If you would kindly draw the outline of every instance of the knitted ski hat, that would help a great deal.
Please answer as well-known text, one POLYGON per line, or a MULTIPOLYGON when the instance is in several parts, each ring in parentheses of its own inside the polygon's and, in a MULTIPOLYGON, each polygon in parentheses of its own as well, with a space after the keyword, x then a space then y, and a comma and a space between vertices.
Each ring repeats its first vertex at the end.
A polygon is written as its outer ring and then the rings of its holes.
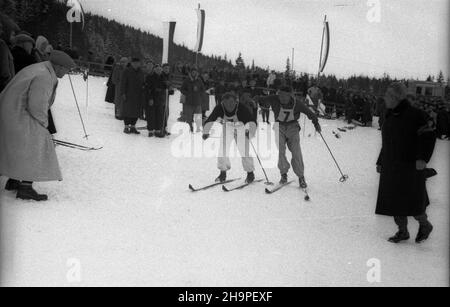
POLYGON ((50 59, 49 59, 52 64, 62 66, 69 69, 73 69, 76 65, 72 58, 67 54, 64 52, 56 50, 55 50, 51 52, 50 59))

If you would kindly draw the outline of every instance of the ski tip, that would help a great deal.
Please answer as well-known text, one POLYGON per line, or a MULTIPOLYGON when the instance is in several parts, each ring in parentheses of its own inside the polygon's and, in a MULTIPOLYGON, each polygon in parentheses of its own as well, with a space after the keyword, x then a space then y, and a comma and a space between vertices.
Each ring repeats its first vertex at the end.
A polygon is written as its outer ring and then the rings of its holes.
POLYGON ((228 190, 228 188, 224 185, 223 184, 222 189, 224 192, 230 192, 230 190, 228 190))
POLYGON ((195 191, 194 187, 190 184, 189 183, 189 188, 192 192, 196 192, 195 191))
POLYGON ((266 194, 272 194, 272 190, 271 192, 267 187, 265 190, 266 194))

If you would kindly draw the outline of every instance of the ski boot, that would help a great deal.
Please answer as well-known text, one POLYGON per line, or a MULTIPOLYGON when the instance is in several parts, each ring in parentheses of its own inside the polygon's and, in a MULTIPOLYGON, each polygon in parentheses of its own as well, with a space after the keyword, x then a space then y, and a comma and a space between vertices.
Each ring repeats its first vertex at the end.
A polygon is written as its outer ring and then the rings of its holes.
POLYGON ((20 185, 20 181, 18 181, 13 179, 9 179, 6 184, 5 189, 5 190, 10 191, 14 191, 18 190, 20 185))
POLYGON ((288 175, 286 174, 282 174, 281 177, 280 183, 281 185, 289 183, 288 182, 288 175))
POLYGON ((135 126, 131 126, 129 129, 130 133, 133 134, 140 135, 140 133, 136 128, 135 126))
POLYGON ((161 131, 156 131, 155 136, 158 138, 164 138, 165 137, 165 133, 161 131))
POLYGON ((43 194, 39 194, 33 189, 32 184, 26 183, 21 183, 18 189, 16 198, 18 199, 25 200, 44 201, 48 201, 48 196, 43 194))
POLYGON ((428 239, 430 235, 433 230, 433 227, 431 223, 429 222, 427 222, 427 224, 422 226, 422 225, 420 226, 418 234, 415 241, 418 244, 422 243, 428 239))
POLYGON ((153 131, 149 131, 148 136, 150 138, 155 136, 155 132, 153 131))
POLYGON ((129 126, 126 126, 124 129, 124 133, 127 134, 131 134, 131 131, 129 126))
POLYGON ((245 182, 248 184, 250 184, 254 182, 255 178, 254 172, 248 172, 247 177, 245 182))
POLYGON ((388 240, 389 242, 397 244, 403 241, 406 241, 410 239, 410 235, 409 232, 406 231, 406 232, 399 231, 394 237, 392 237, 388 240))
POLYGON ((308 185, 307 184, 304 176, 303 176, 299 178, 299 183, 301 188, 303 189, 307 189, 308 185))
POLYGON ((221 171, 219 177, 215 180, 217 183, 221 183, 225 182, 227 178, 227 174, 226 171, 221 171))

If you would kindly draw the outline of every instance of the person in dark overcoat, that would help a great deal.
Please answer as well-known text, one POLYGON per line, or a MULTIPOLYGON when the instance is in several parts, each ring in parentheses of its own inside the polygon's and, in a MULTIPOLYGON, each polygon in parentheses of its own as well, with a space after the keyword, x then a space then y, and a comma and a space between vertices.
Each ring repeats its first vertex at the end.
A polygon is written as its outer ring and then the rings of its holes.
POLYGON ((141 67, 141 62, 139 58, 133 58, 130 66, 125 69, 122 76, 120 85, 123 105, 122 114, 125 125, 124 133, 129 134, 141 134, 137 130, 135 126, 140 115, 144 101, 144 85, 145 75, 141 67))
POLYGON ((205 90, 205 91, 202 98, 202 116, 203 120, 207 120, 206 112, 210 111, 210 95, 209 90, 211 89, 212 85, 212 81, 210 78, 209 73, 203 73, 200 77, 203 83, 205 90))
POLYGON ((123 104, 121 90, 121 81, 123 74, 123 73, 127 66, 129 61, 126 57, 122 57, 118 63, 114 67, 112 72, 111 81, 115 88, 114 98, 115 110, 115 118, 118 120, 123 120, 123 104))
POLYGON ((147 128, 149 132, 149 138, 154 136, 162 138, 165 136, 165 127, 162 126, 165 125, 166 95, 167 85, 165 76, 163 74, 163 70, 160 65, 156 65, 152 74, 147 75, 144 86, 145 90, 146 101, 148 104, 146 115, 147 119, 147 128))
POLYGON ((183 105, 183 114, 186 121, 190 127, 190 131, 193 132, 193 124, 195 120, 197 128, 197 132, 200 132, 203 125, 202 120, 202 103, 204 96, 205 90, 206 90, 202 81, 199 77, 199 73, 197 68, 193 67, 190 72, 189 77, 185 79, 180 90, 185 97, 183 105))
POLYGON ((222 96, 227 92, 227 87, 224 79, 220 79, 219 82, 220 83, 216 85, 214 92, 215 92, 216 106, 220 104, 222 100, 222 96))
POLYGON ((382 129, 382 147, 377 164, 377 170, 380 174, 380 178, 376 214, 380 215, 393 216, 399 230, 395 236, 389 239, 390 242, 398 243, 409 239, 408 225, 408 216, 413 216, 421 225, 415 242, 420 243, 428 239, 433 227, 428 220, 426 212, 427 207, 430 203, 426 188, 426 174, 425 170, 432 156, 436 140, 435 132, 429 127, 426 114, 422 111, 411 106, 406 98, 407 90, 406 86, 401 83, 396 82, 389 87, 385 96, 385 101, 387 109, 384 123, 382 129))
POLYGON ((115 99, 115 85, 112 81, 112 77, 114 68, 116 66, 115 63, 114 58, 110 56, 105 63, 105 69, 104 67, 105 72, 109 72, 109 77, 107 83, 107 90, 105 98, 105 101, 109 103, 114 103, 115 99))

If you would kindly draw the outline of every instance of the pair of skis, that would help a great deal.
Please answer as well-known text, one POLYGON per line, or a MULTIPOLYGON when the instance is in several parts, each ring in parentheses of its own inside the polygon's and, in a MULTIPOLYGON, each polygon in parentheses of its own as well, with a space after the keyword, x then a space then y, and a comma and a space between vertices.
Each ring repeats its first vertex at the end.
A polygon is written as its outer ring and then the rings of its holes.
POLYGON ((54 139, 53 142, 57 145, 69 148, 84 151, 96 151, 101 149, 104 147, 90 147, 78 144, 68 142, 54 139))
POLYGON ((227 187, 226 184, 232 183, 237 181, 241 179, 242 178, 237 178, 235 179, 231 179, 223 182, 219 182, 199 188, 194 188, 190 183, 189 188, 192 192, 196 192, 208 190, 217 186, 222 185, 222 187, 223 191, 228 192, 244 189, 246 187, 254 183, 261 182, 264 180, 258 180, 251 183, 245 183, 232 187, 227 187))
MULTIPOLYGON (((294 181, 289 181, 286 183, 281 183, 272 188, 273 189, 266 188, 266 194, 273 194, 287 186, 291 185, 294 181)), ((307 188, 301 188, 301 189, 305 195, 304 200, 306 201, 310 201, 311 199, 307 188)))
MULTIPOLYGON (((247 183, 239 184, 233 187, 227 187, 226 185, 237 181, 241 179, 241 178, 234 179, 228 180, 224 182, 220 182, 209 185, 199 188, 194 188, 190 183, 189 188, 192 192, 196 192, 208 190, 217 186, 222 185, 222 190, 225 192, 230 192, 234 191, 241 190, 251 185, 257 183, 265 181, 263 180, 257 180, 251 183, 247 183)), ((288 186, 295 181, 290 181, 283 184, 279 184, 271 188, 266 188, 265 190, 266 194, 273 194, 288 186)), ((310 197, 307 188, 301 190, 305 193, 305 201, 310 201, 310 197)))

